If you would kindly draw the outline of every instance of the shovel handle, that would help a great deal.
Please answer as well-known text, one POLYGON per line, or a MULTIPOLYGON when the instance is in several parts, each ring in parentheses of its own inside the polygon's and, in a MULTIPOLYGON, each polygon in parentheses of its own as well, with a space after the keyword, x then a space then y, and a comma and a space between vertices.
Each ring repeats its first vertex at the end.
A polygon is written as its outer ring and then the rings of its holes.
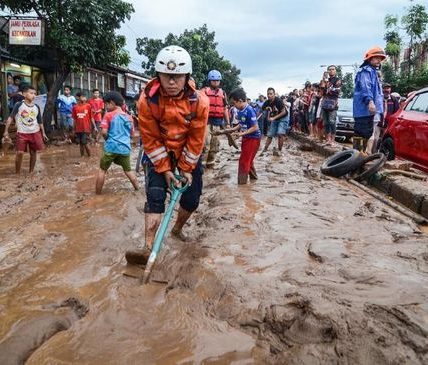
MULTIPOLYGON (((173 182, 174 181, 171 181, 170 188, 173 194, 175 192, 181 193, 180 194, 184 192, 188 189, 189 185, 188 181, 186 181, 185 185, 180 188, 176 187, 173 182)), ((183 176, 176 174, 174 174, 175 178, 180 181, 181 181, 185 178, 183 176)))

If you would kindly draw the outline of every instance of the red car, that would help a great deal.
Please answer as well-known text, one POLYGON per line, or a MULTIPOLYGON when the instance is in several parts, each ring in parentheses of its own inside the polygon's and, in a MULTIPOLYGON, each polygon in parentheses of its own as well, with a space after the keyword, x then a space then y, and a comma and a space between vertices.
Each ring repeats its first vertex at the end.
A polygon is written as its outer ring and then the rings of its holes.
POLYGON ((428 88, 424 88, 416 92, 401 106, 399 110, 390 117, 388 121, 388 126, 383 137, 381 147, 381 151, 387 155, 390 161, 396 157, 408 160, 414 163, 416 167, 428 173, 428 88))

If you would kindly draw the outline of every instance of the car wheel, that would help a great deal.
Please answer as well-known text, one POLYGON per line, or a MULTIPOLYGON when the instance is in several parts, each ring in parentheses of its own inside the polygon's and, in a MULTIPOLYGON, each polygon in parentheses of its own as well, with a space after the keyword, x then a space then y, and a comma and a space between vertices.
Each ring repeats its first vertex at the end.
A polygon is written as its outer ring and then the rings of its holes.
POLYGON ((352 149, 341 151, 331 156, 325 160, 321 167, 321 171, 323 174, 335 177, 340 177, 345 175, 361 167, 363 163, 364 158, 360 152, 356 150, 352 149))
POLYGON ((391 137, 387 137, 382 141, 380 151, 381 152, 387 157, 387 160, 394 160, 395 158, 395 151, 393 139, 391 137))

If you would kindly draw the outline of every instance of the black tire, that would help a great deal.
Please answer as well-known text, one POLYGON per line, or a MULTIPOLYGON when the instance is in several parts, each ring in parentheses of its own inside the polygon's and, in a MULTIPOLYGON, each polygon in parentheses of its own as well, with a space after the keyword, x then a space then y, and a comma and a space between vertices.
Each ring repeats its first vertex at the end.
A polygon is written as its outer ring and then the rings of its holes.
POLYGON ((358 150, 352 149, 341 151, 326 159, 321 167, 321 172, 326 175, 336 177, 340 177, 345 175, 361 167, 363 163, 364 158, 358 150))
MULTIPOLYGON (((356 181, 360 182, 364 180, 367 180, 377 172, 381 169, 387 160, 387 157, 382 153, 375 153, 365 158, 363 162, 364 166, 367 162, 376 161, 367 169, 366 169, 361 173, 354 178, 356 181)), ((361 167, 364 169, 364 167, 365 166, 361 167)))
POLYGON ((393 139, 391 137, 387 137, 381 142, 380 152, 384 153, 387 157, 388 160, 394 160, 395 158, 395 151, 393 139))

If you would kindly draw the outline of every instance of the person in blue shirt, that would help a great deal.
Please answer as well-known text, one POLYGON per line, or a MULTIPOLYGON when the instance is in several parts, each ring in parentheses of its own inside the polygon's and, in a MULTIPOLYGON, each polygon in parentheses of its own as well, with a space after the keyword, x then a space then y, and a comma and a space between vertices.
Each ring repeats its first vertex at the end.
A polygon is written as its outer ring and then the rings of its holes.
POLYGON ((378 74, 381 64, 387 57, 385 51, 379 47, 373 47, 366 52, 363 63, 360 67, 355 78, 355 84, 353 100, 353 116, 355 121, 354 128, 354 148, 360 150, 366 150, 368 140, 372 137, 374 129, 374 123, 382 120, 384 111, 384 98, 381 83, 378 74))
POLYGON ((245 91, 241 88, 237 88, 231 92, 230 97, 234 105, 238 109, 237 118, 239 124, 232 128, 225 130, 226 133, 234 133, 234 137, 238 138, 242 137, 241 152, 238 170, 238 184, 246 184, 249 176, 251 180, 258 178, 254 164, 254 160, 260 145, 261 136, 255 111, 248 103, 245 91))
POLYGON ((104 101, 107 112, 104 116, 101 123, 102 133, 105 140, 103 154, 100 161, 100 168, 97 176, 96 185, 96 194, 101 194, 105 180, 107 171, 113 163, 122 167, 125 174, 132 184, 135 190, 139 190, 138 182, 135 175, 131 169, 130 159, 131 149, 131 140, 134 133, 133 121, 131 116, 123 111, 122 107, 124 100, 121 94, 112 90, 104 96, 104 101))
POLYGON ((63 133, 65 140, 71 143, 69 136, 73 128, 73 123, 72 112, 73 106, 77 104, 75 97, 71 93, 71 87, 65 84, 64 89, 64 94, 59 95, 57 99, 57 103, 59 115, 59 123, 58 127, 63 133))

